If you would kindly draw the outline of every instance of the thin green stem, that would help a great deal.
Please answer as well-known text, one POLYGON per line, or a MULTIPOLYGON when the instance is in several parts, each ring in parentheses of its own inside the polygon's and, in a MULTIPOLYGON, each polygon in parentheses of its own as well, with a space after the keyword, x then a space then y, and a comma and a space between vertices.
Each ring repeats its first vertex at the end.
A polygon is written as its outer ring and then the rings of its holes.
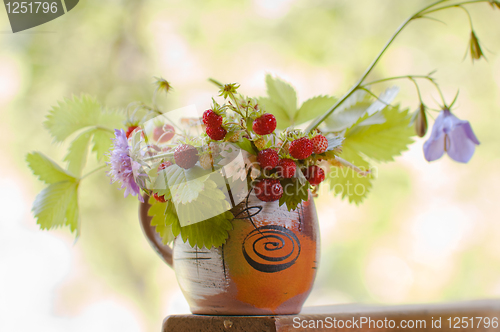
POLYGON ((80 178, 80 180, 81 180, 98 171, 103 169, 108 165, 103 165, 87 173, 80 178))
POLYGON ((364 87, 371 85, 389 81, 401 79, 415 79, 417 78, 428 79, 431 77, 428 75, 405 75, 403 76, 396 76, 382 79, 373 81, 363 84, 363 88, 364 87))
POLYGON ((174 154, 174 152, 170 152, 166 153, 158 154, 157 155, 149 157, 143 159, 144 161, 148 161, 162 158, 167 157, 172 157, 174 154))
POLYGON ((420 14, 425 15, 443 10, 455 7, 460 7, 463 5, 478 3, 485 2, 489 2, 489 0, 467 0, 469 1, 464 1, 450 5, 446 6, 444 6, 430 10, 426 10, 426 11, 420 14))
POLYGON ((440 0, 422 9, 404 21, 388 41, 382 49, 374 60, 366 70, 362 76, 354 86, 334 105, 324 114, 311 123, 306 129, 306 132, 309 132, 315 129, 329 116, 352 95, 355 91, 359 89, 362 84, 367 77, 372 71, 384 54, 401 32, 412 20, 420 18, 423 13, 436 6, 450 0, 440 0))

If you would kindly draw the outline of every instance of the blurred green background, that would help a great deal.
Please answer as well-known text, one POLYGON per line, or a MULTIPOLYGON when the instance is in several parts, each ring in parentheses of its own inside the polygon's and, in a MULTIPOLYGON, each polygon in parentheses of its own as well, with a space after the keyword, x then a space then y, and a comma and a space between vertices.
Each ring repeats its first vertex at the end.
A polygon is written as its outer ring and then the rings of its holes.
MULTIPOLYGON (((175 87, 169 98, 161 97, 157 101, 167 110, 194 104, 200 109, 206 108, 217 91, 206 79, 210 76, 224 82, 240 82, 244 95, 265 95, 264 75, 271 72, 294 84, 302 101, 319 94, 342 95, 356 80, 400 23, 430 0, 334 0, 258 0, 230 1, 226 0, 110 1, 83 0, 69 13, 49 23, 24 32, 11 34, 6 12, 0 9, 0 103, 1 125, 0 170, 0 331, 101 331, 159 331, 164 316, 188 311, 173 273, 150 249, 138 225, 136 198, 125 198, 101 171, 81 185, 82 235, 76 242, 69 231, 40 232, 29 210, 42 186, 29 171, 24 160, 26 154, 36 149, 61 162, 66 146, 51 145, 51 138, 41 125, 50 107, 63 97, 87 92, 112 108, 122 108, 134 100, 150 101, 154 90, 153 76, 162 76, 175 87)), ((460 88, 457 116, 470 121, 481 143, 469 165, 456 164, 447 157, 430 164, 424 161, 420 139, 394 163, 379 165, 373 191, 362 206, 352 206, 324 191, 317 201, 322 231, 322 256, 318 279, 306 306, 352 302, 390 303, 431 302, 494 297, 500 296, 500 215, 499 133, 497 128, 500 118, 500 12, 483 3, 469 7, 488 60, 472 64, 469 58, 464 59, 470 31, 465 13, 457 8, 434 15, 448 24, 425 20, 414 22, 398 39, 373 72, 372 79, 405 74, 426 74, 433 70, 449 102, 460 88)), ((398 82, 402 89, 396 101, 414 110, 419 103, 410 82, 398 82)), ((423 96, 430 105, 439 98, 430 85, 422 84, 423 96)), ((375 92, 381 92, 391 84, 375 86, 375 92)))

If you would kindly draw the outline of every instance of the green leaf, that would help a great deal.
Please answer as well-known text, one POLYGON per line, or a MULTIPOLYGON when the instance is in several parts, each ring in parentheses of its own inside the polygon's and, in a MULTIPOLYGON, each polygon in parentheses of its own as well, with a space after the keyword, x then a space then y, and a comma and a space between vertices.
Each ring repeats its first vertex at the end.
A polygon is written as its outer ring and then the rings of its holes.
POLYGON ((297 112, 295 117, 293 121, 295 125, 299 125, 316 118, 322 115, 328 111, 336 102, 336 98, 328 96, 316 96, 304 102, 300 108, 297 112))
POLYGON ((148 215, 153 216, 151 225, 156 226, 156 230, 162 237, 164 244, 168 244, 176 237, 180 235, 184 242, 188 242, 192 247, 196 246, 199 248, 205 247, 209 249, 212 247, 218 247, 225 243, 229 236, 228 231, 232 229, 232 221, 234 217, 230 210, 213 217, 197 223, 183 227, 181 227, 174 205, 170 200, 165 203, 160 203, 150 199, 151 206, 148 215))
POLYGON ((32 211, 33 211, 38 223, 42 229, 50 229, 59 227, 65 225, 70 227, 71 231, 77 231, 78 235, 79 225, 79 214, 77 200, 77 196, 78 182, 68 181, 63 181, 51 184, 41 192, 37 196, 33 205, 32 211))
POLYGON ((87 160, 88 150, 88 146, 92 135, 92 131, 85 131, 75 138, 75 139, 71 144, 65 157, 64 160, 68 162, 68 170, 74 174, 80 177, 81 172, 85 165, 87 160))
POLYGON ((295 90, 292 86, 278 78, 273 78, 269 73, 266 77, 266 81, 268 98, 259 98, 259 102, 265 111, 274 115, 277 121, 277 129, 281 130, 293 125, 294 119, 297 112, 297 98, 295 90))
POLYGON ((350 127, 357 122, 359 118, 363 116, 371 105, 371 97, 366 91, 358 90, 328 117, 325 119, 324 123, 325 131, 338 132, 350 127))
POLYGON ((44 124, 56 141, 61 142, 73 133, 81 129, 86 127, 98 125, 101 111, 101 105, 94 99, 87 95, 83 95, 79 98, 75 96, 70 99, 65 99, 56 106, 52 108, 44 124))
MULTIPOLYGON (((329 172, 326 176, 331 190, 333 190, 335 195, 339 195, 343 198, 348 198, 349 202, 359 204, 369 193, 372 187, 372 173, 364 176, 356 172, 355 170, 348 167, 339 165, 331 167, 329 172)), ((348 142, 345 142, 342 151, 341 157, 348 162, 360 168, 361 170, 366 171, 370 170, 370 166, 368 162, 361 157, 358 152, 349 145, 348 142)))
POLYGON ((182 168, 177 165, 173 165, 165 169, 168 185, 172 194, 172 198, 175 202, 185 204, 191 202, 197 198, 199 194, 204 188, 204 183, 208 178, 207 171, 198 166, 195 166, 187 170, 182 168))
POLYGON ((308 191, 309 185, 308 181, 303 184, 297 179, 285 179, 281 181, 283 188, 283 194, 279 201, 279 205, 281 206, 285 203, 289 211, 295 210, 300 203, 308 200, 308 191))
POLYGON ((403 151, 407 150, 409 144, 413 142, 412 136, 416 135, 411 124, 411 117, 408 110, 400 111, 398 107, 387 107, 380 113, 376 113, 371 116, 367 114, 363 117, 353 126, 346 131, 345 136, 344 149, 347 144, 352 150, 360 152, 369 158, 381 162, 393 161, 395 156, 400 155, 403 151))
POLYGON ((251 154, 256 155, 257 153, 254 149, 252 144, 251 141, 244 137, 238 142, 232 144, 234 144, 238 146, 241 149, 251 154))
POLYGON ((197 198, 188 204, 177 204, 175 205, 178 218, 182 227, 193 224, 224 212, 231 208, 229 203, 226 199, 225 194, 220 190, 215 182, 211 180, 208 180, 203 183, 204 187, 203 190, 199 193, 197 198))
POLYGON ((180 227, 180 234, 183 241, 188 242, 192 247, 196 246, 200 248, 204 247, 208 249, 212 247, 218 247, 225 243, 229 235, 228 231, 232 229, 232 224, 231 222, 234 218, 233 214, 229 211, 223 213, 206 220, 190 225, 184 227, 180 227))
POLYGON ((93 139, 92 137, 93 146, 92 151, 96 153, 98 161, 99 160, 105 155, 103 154, 107 153, 110 149, 112 144, 112 139, 115 135, 113 133, 103 129, 98 128, 100 129, 95 129, 93 132, 93 139))
POLYGON ((334 112, 324 121, 324 131, 337 132, 343 131, 358 122, 360 118, 366 115, 371 116, 381 111, 392 103, 399 91, 399 87, 390 87, 375 100, 367 91, 361 90, 356 91, 334 112))
POLYGON ((291 126, 291 120, 289 115, 285 109, 277 103, 269 98, 262 97, 258 99, 258 102, 266 112, 274 115, 276 119, 277 123, 277 129, 282 130, 287 128, 291 126))
POLYGON ((297 111, 297 98, 296 93, 293 87, 289 84, 285 82, 278 78, 273 78, 270 74, 266 74, 266 78, 267 92, 269 97, 283 109, 287 114, 290 119, 294 118, 297 111))
POLYGON ((163 244, 169 244, 176 238, 172 231, 172 224, 176 222, 171 218, 177 218, 175 214, 170 211, 167 212, 167 203, 158 202, 152 195, 149 200, 150 207, 148 211, 148 215, 152 217, 151 222, 151 226, 155 226, 156 232, 161 236, 163 244))
POLYGON ((34 152, 27 155, 26 160, 28 165, 36 176, 38 176, 39 180, 44 182, 47 184, 51 184, 63 181, 67 181, 74 182, 77 180, 72 174, 64 170, 53 161, 44 155, 38 152, 34 152))

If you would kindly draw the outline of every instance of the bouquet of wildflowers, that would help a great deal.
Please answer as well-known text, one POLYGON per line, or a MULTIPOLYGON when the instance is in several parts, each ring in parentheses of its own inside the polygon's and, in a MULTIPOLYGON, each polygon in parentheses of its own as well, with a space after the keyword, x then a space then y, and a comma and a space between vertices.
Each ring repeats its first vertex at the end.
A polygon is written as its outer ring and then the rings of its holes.
MULTIPOLYGON (((165 113, 153 100, 152 106, 141 102, 131 103, 124 112, 111 111, 89 96, 74 97, 61 102, 49 112, 45 125, 57 143, 74 137, 64 160, 68 164, 65 169, 39 152, 28 154, 27 161, 33 172, 48 186, 35 199, 33 211, 41 228, 48 229, 65 225, 79 235, 78 189, 83 179, 97 171, 107 169, 106 174, 124 190, 124 195, 134 195, 142 202, 148 199, 151 223, 166 244, 179 236, 193 247, 216 247, 225 243, 234 217, 232 209, 254 195, 262 202, 278 202, 293 211, 304 201, 317 194, 319 186, 328 186, 332 193, 357 204, 369 193, 374 176, 372 163, 389 162, 408 148, 416 134, 423 138, 427 133, 429 112, 440 112, 423 147, 424 157, 429 161, 437 160, 446 153, 457 162, 466 163, 470 160, 479 142, 468 121, 461 120, 452 113, 458 94, 453 101, 446 101, 433 75, 414 74, 368 81, 369 74, 398 35, 412 21, 427 18, 435 19, 434 13, 453 8, 464 9, 469 16, 471 28, 469 52, 473 62, 485 57, 472 25, 472 19, 465 6, 483 3, 500 10, 500 2, 496 0, 451 1, 440 0, 419 11, 403 23, 358 81, 340 99, 333 96, 317 96, 298 104, 296 90, 288 83, 271 75, 266 76, 267 95, 263 97, 247 97, 240 92, 243 88, 236 83, 223 84, 210 78, 219 91, 207 104, 207 109, 199 113, 192 106, 165 113), (371 89, 377 83, 406 79, 414 83, 421 104, 412 112, 394 104, 399 89, 394 87, 377 96, 371 89), (441 97, 439 109, 429 107, 420 93, 419 85, 422 80, 432 83, 441 97), (102 164, 99 168, 83 174, 90 148, 102 164)), ((163 79, 157 79, 155 93, 172 93, 170 83, 163 79)))

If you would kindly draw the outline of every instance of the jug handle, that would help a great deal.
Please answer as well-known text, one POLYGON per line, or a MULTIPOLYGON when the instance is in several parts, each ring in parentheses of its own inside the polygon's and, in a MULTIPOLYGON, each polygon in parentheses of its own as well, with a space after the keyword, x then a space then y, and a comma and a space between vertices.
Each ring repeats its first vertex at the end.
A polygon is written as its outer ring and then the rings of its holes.
POLYGON ((149 197, 147 194, 143 195, 144 203, 140 203, 139 210, 139 219, 142 229, 150 244, 153 248, 168 265, 173 268, 173 259, 172 257, 173 251, 171 247, 162 243, 162 239, 156 231, 154 226, 151 226, 151 221, 152 217, 148 215, 148 211, 151 205, 148 203, 149 197))

